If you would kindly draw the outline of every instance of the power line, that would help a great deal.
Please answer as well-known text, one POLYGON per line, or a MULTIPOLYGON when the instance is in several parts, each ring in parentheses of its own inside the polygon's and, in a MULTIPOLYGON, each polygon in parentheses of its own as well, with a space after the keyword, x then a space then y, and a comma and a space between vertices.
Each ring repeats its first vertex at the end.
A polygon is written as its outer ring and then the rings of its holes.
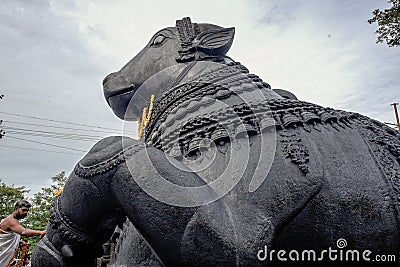
POLYGON ((93 142, 101 140, 101 139, 88 138, 76 136, 66 136, 50 134, 32 133, 27 132, 11 131, 6 131, 6 134, 30 136, 39 137, 51 138, 68 140, 77 141, 82 141, 93 142))
POLYGON ((82 152, 88 152, 83 150, 72 148, 66 147, 53 144, 46 143, 37 141, 30 140, 22 138, 21 138, 7 135, 4 137, 9 138, 25 141, 35 143, 51 146, 61 148, 77 151, 82 152))
POLYGON ((47 152, 57 153, 64 154, 77 155, 81 156, 81 154, 65 152, 49 150, 37 149, 22 147, 14 146, 4 145, 0 144, 1 147, 5 147, 21 149, 28 150, 36 151, 47 152))
POLYGON ((1 114, 11 115, 14 116, 26 118, 41 120, 46 121, 54 122, 58 123, 62 123, 71 125, 82 126, 92 128, 104 129, 108 130, 119 131, 121 130, 110 128, 104 127, 91 125, 76 123, 63 121, 50 119, 43 118, 34 116, 30 116, 18 114, 5 112, 0 111, 1 114))
POLYGON ((92 132, 105 133, 115 133, 115 132, 119 133, 122 131, 117 130, 101 131, 90 129, 74 128, 58 126, 48 125, 43 124, 39 124, 20 122, 13 121, 7 120, 2 121, 8 124, 17 124, 33 126, 37 126, 50 128, 63 129, 69 130, 84 131, 92 132))
POLYGON ((50 135, 66 136, 70 136, 79 138, 83 138, 95 140, 99 140, 103 138, 102 136, 96 136, 92 135, 80 134, 64 132, 60 132, 46 131, 30 129, 5 126, 4 129, 7 130, 7 129, 12 130, 15 132, 31 132, 50 135))

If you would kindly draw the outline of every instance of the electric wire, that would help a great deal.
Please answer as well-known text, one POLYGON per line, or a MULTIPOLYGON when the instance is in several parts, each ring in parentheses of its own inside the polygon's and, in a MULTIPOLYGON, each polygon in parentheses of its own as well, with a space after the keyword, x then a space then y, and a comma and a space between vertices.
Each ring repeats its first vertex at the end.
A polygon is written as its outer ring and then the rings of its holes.
POLYGON ((76 141, 91 142, 100 141, 101 139, 86 138, 80 137, 55 135, 51 135, 36 133, 19 132, 15 131, 5 131, 6 136, 10 134, 13 135, 21 135, 28 136, 41 137, 57 139, 69 140, 76 141))
MULTIPOLYGON (((36 141, 35 140, 18 137, 19 136, 46 138, 58 139, 74 141, 93 142, 97 142, 106 136, 100 136, 100 133, 107 135, 108 134, 121 134, 122 130, 98 126, 69 122, 38 117, 0 111, 0 113, 19 117, 33 119, 79 126, 81 127, 70 127, 58 126, 49 124, 33 123, 23 121, 3 120, 2 129, 6 134, 3 140, 7 138, 15 139, 28 142, 49 146, 65 149, 81 152, 88 152, 80 149, 44 142, 36 141), (99 133, 99 135, 92 135, 88 133, 99 133), (35 126, 33 127, 23 128, 23 126, 35 126), (17 127, 12 127, 14 123, 17 127), (62 131, 57 131, 58 128, 62 131), (21 125, 21 127, 17 126, 17 125, 21 125)), ((0 146, 21 149, 37 151, 49 152, 66 154, 81 155, 73 153, 59 151, 13 146, 0 144, 0 146)), ((124 131, 125 135, 129 131, 124 131)), ((134 135, 135 131, 130 131, 134 135)))
POLYGON ((87 152, 87 151, 74 148, 67 147, 53 144, 49 144, 49 143, 42 142, 26 139, 13 136, 6 135, 2 138, 10 138, 25 141, 40 144, 61 148, 77 151, 82 152, 87 152))
POLYGON ((24 147, 14 146, 4 145, 0 144, 0 147, 4 147, 20 149, 27 150, 37 151, 46 152, 57 153, 62 154, 77 155, 81 156, 82 154, 66 152, 50 150, 38 149, 24 147))
POLYGON ((48 119, 35 116, 30 116, 19 114, 6 112, 0 111, 1 114, 3 114, 20 117, 33 119, 47 121, 59 123, 62 123, 72 125, 81 126, 85 127, 103 129, 107 130, 120 131, 117 129, 104 127, 91 125, 78 123, 69 122, 51 119, 48 119))
POLYGON ((96 136, 92 135, 80 134, 65 132, 60 132, 46 131, 30 129, 14 127, 6 126, 3 128, 8 132, 14 131, 15 132, 28 132, 44 134, 51 135, 66 136, 70 136, 79 138, 79 137, 92 139, 95 140, 99 140, 105 137, 101 136, 96 136), (7 130, 11 130, 12 131, 7 131, 7 130))
POLYGON ((41 124, 29 123, 23 122, 19 122, 7 120, 3 120, 4 123, 11 124, 16 124, 33 126, 37 126, 50 128, 63 129, 68 130, 85 131, 89 132, 106 133, 121 133, 121 130, 117 130, 117 129, 114 130, 102 131, 91 129, 76 128, 57 126, 41 124))

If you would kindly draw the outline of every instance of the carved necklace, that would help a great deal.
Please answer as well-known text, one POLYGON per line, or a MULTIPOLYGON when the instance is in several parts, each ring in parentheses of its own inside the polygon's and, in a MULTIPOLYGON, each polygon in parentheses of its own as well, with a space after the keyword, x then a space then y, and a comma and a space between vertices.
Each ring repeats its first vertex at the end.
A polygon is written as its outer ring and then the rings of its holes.
MULTIPOLYGON (((148 126, 150 122, 154 104, 155 96, 153 93, 150 98, 149 106, 143 108, 141 119, 138 122, 138 140, 140 140, 142 136, 145 131, 145 128, 148 126)), ((186 66, 169 87, 168 90, 175 87, 187 74, 192 68, 196 63, 197 62, 191 62, 186 66)))

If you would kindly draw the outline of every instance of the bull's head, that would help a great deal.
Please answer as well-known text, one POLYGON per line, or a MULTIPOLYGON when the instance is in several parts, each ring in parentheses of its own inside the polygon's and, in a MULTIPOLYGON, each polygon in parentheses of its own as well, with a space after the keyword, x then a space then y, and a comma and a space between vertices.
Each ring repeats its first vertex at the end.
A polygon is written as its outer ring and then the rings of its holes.
POLYGON ((142 51, 131 60, 120 70, 106 76, 103 82, 104 94, 108 103, 114 112, 119 118, 127 120, 137 120, 140 116, 141 108, 146 105, 146 100, 150 99, 150 95, 161 95, 163 90, 168 90, 191 62, 210 60, 216 61, 224 58, 232 43, 234 35, 234 28, 225 28, 210 24, 201 24, 191 23, 190 18, 185 18, 176 22, 176 27, 167 27, 157 32, 142 51), (158 77, 153 85, 143 90, 138 90, 144 83, 152 77, 161 72, 163 73, 162 78, 158 77), (130 101, 135 95, 135 103, 129 105, 130 101))

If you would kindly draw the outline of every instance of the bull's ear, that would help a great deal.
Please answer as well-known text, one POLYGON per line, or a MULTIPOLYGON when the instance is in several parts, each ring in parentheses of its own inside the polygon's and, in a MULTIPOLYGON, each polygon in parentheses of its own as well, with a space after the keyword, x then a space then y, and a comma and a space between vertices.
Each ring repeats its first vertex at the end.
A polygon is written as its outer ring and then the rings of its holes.
POLYGON ((230 27, 232 28, 227 28, 208 30, 201 33, 197 36, 194 43, 197 50, 211 56, 225 55, 230 48, 232 44, 235 32, 235 27, 230 27))

